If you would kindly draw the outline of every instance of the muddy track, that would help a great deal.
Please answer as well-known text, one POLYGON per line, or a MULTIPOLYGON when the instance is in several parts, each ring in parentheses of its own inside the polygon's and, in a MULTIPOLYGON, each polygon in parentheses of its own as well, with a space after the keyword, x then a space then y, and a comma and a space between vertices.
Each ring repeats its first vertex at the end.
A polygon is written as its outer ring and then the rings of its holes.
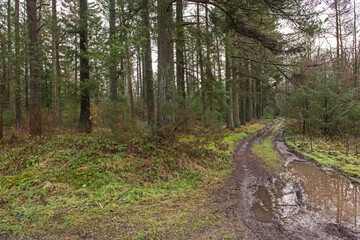
POLYGON ((254 134, 240 144, 233 155, 234 169, 226 181, 223 188, 216 191, 213 202, 209 205, 214 214, 222 216, 219 224, 189 238, 196 239, 223 238, 223 234, 242 239, 360 239, 360 233, 354 228, 336 223, 322 214, 318 211, 314 211, 308 203, 309 196, 304 193, 303 185, 304 181, 288 173, 293 170, 293 163, 303 164, 305 160, 297 153, 288 149, 283 139, 285 123, 281 126, 280 131, 276 133, 273 139, 274 145, 284 160, 287 170, 279 174, 269 172, 264 167, 264 162, 251 152, 252 145, 255 141, 260 142, 272 133, 273 127, 282 120, 277 118, 273 123, 254 134))

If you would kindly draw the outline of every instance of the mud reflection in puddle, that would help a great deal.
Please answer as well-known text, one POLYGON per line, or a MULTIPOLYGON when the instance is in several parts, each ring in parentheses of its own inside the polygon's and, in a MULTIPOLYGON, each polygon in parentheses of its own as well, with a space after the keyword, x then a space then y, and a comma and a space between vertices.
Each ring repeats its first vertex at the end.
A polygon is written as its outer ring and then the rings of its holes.
POLYGON ((263 186, 258 186, 258 188, 256 192, 255 191, 255 195, 259 201, 254 203, 251 209, 254 213, 255 216, 258 221, 266 223, 270 223, 272 221, 273 213, 274 215, 273 209, 273 205, 269 192, 267 188, 263 186))
POLYGON ((340 224, 351 227, 357 228, 360 220, 359 211, 359 206, 360 202, 359 193, 359 186, 351 183, 350 181, 339 174, 331 170, 325 171, 310 163, 296 163, 290 162, 287 167, 288 171, 282 175, 280 179, 275 179, 271 187, 258 186, 254 195, 256 200, 252 207, 255 216, 258 221, 266 223, 271 222, 275 213, 284 222, 291 218, 295 217, 299 220, 301 219, 306 220, 309 210, 319 217, 324 218, 331 222, 340 224))
POLYGON ((357 227, 360 220, 358 207, 360 202, 359 195, 359 186, 351 183, 350 181, 333 170, 325 171, 310 163, 290 163, 288 166, 288 173, 284 177, 285 182, 295 182, 301 184, 305 198, 305 202, 307 209, 317 212, 323 213, 322 215, 330 221, 349 226, 357 227))

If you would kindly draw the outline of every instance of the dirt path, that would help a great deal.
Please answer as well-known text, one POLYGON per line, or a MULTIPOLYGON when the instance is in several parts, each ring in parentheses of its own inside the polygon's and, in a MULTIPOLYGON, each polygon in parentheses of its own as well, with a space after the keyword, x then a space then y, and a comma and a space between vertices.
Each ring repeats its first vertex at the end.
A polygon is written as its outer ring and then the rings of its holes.
MULTIPOLYGON (((240 144, 237 148, 233 155, 234 170, 225 183, 223 188, 218 190, 215 194, 214 201, 209 207, 213 209, 213 213, 221 216, 221 220, 210 229, 207 229, 190 237, 193 239, 223 239, 226 237, 240 239, 360 239, 360 233, 353 228, 337 224, 330 219, 328 219, 318 211, 311 210, 310 206, 308 207, 303 194, 302 182, 295 179, 287 173, 288 169, 279 174, 271 173, 265 169, 263 161, 257 158, 251 151, 252 144, 256 141, 261 141, 272 132, 272 126, 268 126, 240 144)), ((286 166, 295 162, 305 162, 300 156, 289 150, 284 142, 282 137, 284 126, 281 129, 276 135, 274 139, 274 144, 284 160, 284 165, 286 166)), ((272 125, 279 123, 279 120, 272 125)))

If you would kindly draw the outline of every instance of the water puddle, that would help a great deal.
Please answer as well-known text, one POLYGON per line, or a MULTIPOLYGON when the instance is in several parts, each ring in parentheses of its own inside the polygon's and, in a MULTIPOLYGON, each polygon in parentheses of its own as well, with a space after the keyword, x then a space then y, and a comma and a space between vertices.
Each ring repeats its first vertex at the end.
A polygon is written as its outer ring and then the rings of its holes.
POLYGON ((258 221, 268 223, 272 221, 274 215, 278 216, 284 223, 291 221, 310 222, 314 219, 325 219, 325 221, 340 224, 347 227, 358 228, 360 220, 359 208, 360 202, 359 191, 359 186, 350 182, 350 181, 336 172, 331 170, 323 170, 311 163, 293 162, 287 164, 287 172, 281 175, 279 179, 274 179, 272 183, 267 186, 258 186, 255 192, 255 202, 252 207, 254 214, 258 221))
POLYGON ((359 210, 360 199, 359 196, 359 186, 350 182, 350 181, 336 172, 331 170, 326 171, 321 169, 310 163, 290 163, 288 166, 288 176, 285 176, 288 180, 299 183, 301 186, 305 199, 306 208, 312 211, 322 213, 323 216, 332 222, 347 226, 358 227, 360 219, 359 210))
POLYGON ((269 192, 267 188, 263 186, 258 186, 258 188, 256 192, 255 191, 255 195, 259 201, 254 203, 252 207, 252 211, 253 211, 257 220, 261 222, 268 223, 272 222, 272 218, 274 214, 273 207, 273 203, 269 192))

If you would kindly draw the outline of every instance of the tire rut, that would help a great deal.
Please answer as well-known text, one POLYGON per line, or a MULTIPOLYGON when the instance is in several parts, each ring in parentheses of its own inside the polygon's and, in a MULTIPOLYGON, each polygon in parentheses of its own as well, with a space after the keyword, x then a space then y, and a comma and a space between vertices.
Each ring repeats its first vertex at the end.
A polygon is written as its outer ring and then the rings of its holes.
MULTIPOLYGON (((305 198, 302 186, 300 182, 289 181, 286 177, 286 173, 275 174, 268 171, 264 168, 263 160, 260 159, 252 153, 251 148, 255 142, 261 142, 273 132, 274 127, 283 120, 279 118, 269 125, 249 137, 239 144, 232 156, 233 164, 233 170, 230 175, 226 180, 223 187, 215 192, 213 202, 209 204, 214 214, 221 217, 221 222, 209 229, 196 234, 196 236, 187 237, 187 239, 223 239, 223 235, 234 237, 238 239, 264 239, 268 240, 289 239, 360 239, 360 233, 343 226, 329 222, 307 209, 305 198), (282 202, 283 198, 287 200, 282 202)), ((284 165, 294 162, 304 161, 301 155, 288 149, 283 139, 283 134, 286 123, 282 123, 279 131, 274 136, 273 141, 274 145, 284 160, 284 165)))

